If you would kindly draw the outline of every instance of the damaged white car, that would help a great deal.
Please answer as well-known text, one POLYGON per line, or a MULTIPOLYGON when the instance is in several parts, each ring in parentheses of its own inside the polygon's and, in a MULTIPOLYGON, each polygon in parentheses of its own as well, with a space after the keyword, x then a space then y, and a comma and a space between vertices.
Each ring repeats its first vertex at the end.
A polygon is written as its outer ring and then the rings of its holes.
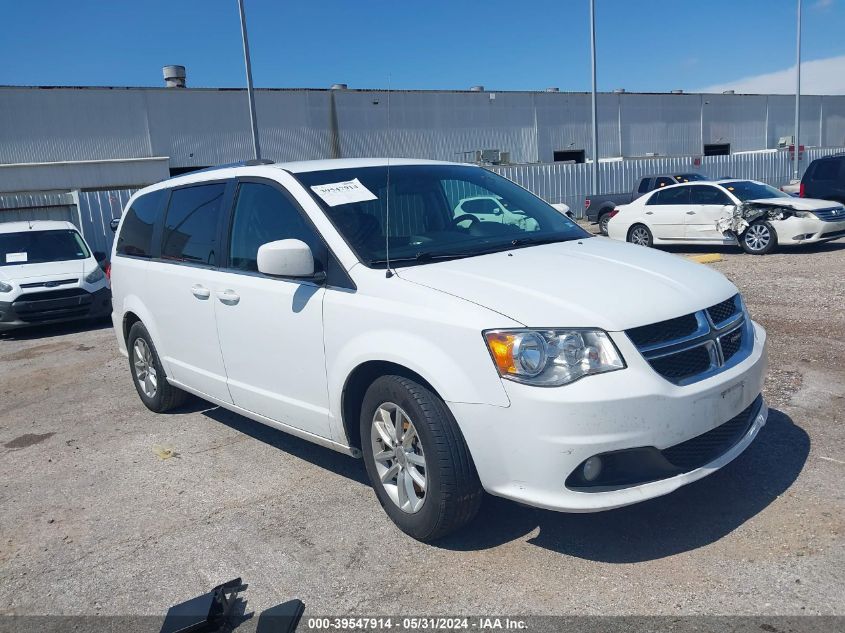
POLYGON ((845 236, 845 208, 837 202, 792 197, 773 187, 757 181, 729 179, 712 182, 694 182, 665 187, 643 196, 630 204, 618 207, 608 225, 608 234, 610 238, 647 246, 662 244, 739 244, 747 253, 763 255, 771 252, 779 245, 794 245, 827 241, 845 236))

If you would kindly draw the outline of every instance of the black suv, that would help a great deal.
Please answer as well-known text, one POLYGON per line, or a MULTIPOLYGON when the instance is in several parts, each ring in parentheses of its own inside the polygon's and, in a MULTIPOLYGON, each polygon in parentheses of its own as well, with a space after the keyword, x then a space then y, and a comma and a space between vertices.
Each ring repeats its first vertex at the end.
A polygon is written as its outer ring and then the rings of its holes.
POLYGON ((811 162, 804 173, 800 186, 800 196, 803 197, 836 201, 845 204, 845 153, 842 153, 817 159, 811 162))

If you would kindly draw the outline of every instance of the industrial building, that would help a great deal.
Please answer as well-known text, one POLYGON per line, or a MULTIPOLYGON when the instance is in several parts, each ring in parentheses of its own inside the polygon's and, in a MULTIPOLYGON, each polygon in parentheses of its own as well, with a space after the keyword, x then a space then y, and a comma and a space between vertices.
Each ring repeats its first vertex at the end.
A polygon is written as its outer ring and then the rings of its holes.
MULTIPOLYGON (((111 241, 106 227, 134 189, 178 173, 253 157, 246 90, 184 88, 184 77, 168 77, 170 87, 0 87, 0 220, 24 217, 66 217, 81 224, 90 242, 111 241)), ((502 92, 476 87, 466 91, 390 91, 349 89, 341 84, 328 89, 256 89, 257 117, 263 156, 277 161, 386 155, 488 163, 495 165, 539 165, 518 169, 560 175, 557 163, 577 163, 566 166, 572 173, 595 156, 590 139, 590 94, 550 90, 535 92, 502 92)), ((794 129, 794 97, 783 95, 698 94, 647 94, 620 91, 598 94, 598 156, 600 161, 626 159, 696 157, 732 155, 789 146, 794 129)), ((845 96, 802 96, 800 144, 808 149, 845 147, 845 96)), ((583 191, 559 191, 554 202, 578 199, 583 191)), ((617 177, 602 178, 601 186, 622 186, 617 177)), ((645 170, 648 160, 625 161, 645 170)), ((526 186, 540 194, 529 176, 524 177, 526 186)), ((516 168, 494 167, 513 177, 516 168)), ((541 188, 556 189, 547 181, 541 188)))

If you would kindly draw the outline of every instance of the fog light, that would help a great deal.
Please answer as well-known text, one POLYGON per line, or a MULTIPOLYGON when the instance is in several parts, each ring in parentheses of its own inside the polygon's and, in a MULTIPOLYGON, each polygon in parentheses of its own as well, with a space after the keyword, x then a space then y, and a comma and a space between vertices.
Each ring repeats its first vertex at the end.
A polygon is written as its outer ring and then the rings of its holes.
POLYGON ((585 460, 583 467, 583 477, 586 481, 591 482, 597 479, 601 473, 602 469, 602 461, 600 457, 595 456, 585 460))

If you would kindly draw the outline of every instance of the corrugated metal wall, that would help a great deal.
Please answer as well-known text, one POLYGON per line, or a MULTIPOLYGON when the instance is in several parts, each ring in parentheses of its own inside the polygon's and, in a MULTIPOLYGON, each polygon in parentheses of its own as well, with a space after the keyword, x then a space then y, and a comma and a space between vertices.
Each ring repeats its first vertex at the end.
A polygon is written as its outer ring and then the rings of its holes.
MULTIPOLYGON (((279 161, 334 157, 387 155, 463 161, 473 150, 496 149, 509 152, 514 163, 552 162, 555 150, 582 149, 591 157, 589 93, 429 91, 391 91, 390 130, 387 125, 387 93, 383 91, 256 90, 257 112, 264 155, 279 161)), ((251 144, 247 100, 244 90, 129 88, 30 88, 0 87, 0 163, 82 160, 170 156, 170 167, 210 166, 251 157, 251 144)), ((762 95, 601 93, 598 97, 600 157, 701 154, 703 142, 729 142, 734 152, 775 147, 778 138, 792 135, 794 99, 787 95, 762 95)), ((845 96, 806 96, 802 98, 802 143, 808 146, 845 146, 845 96)))
MULTIPOLYGON (((790 153, 786 151, 756 153, 706 157, 701 158, 701 166, 695 166, 693 156, 684 156, 604 162, 599 163, 599 192, 610 193, 631 191, 638 180, 645 175, 663 173, 700 172, 714 179, 726 177, 754 179, 776 186, 780 186, 790 181, 793 169, 790 153)), ((591 191, 591 164, 548 164, 488 167, 493 171, 510 179, 551 203, 563 202, 568 205, 578 218, 584 215, 584 199, 591 191)), ((843 148, 816 148, 805 151, 800 166, 802 172, 812 160, 831 154, 845 151, 843 148)))

